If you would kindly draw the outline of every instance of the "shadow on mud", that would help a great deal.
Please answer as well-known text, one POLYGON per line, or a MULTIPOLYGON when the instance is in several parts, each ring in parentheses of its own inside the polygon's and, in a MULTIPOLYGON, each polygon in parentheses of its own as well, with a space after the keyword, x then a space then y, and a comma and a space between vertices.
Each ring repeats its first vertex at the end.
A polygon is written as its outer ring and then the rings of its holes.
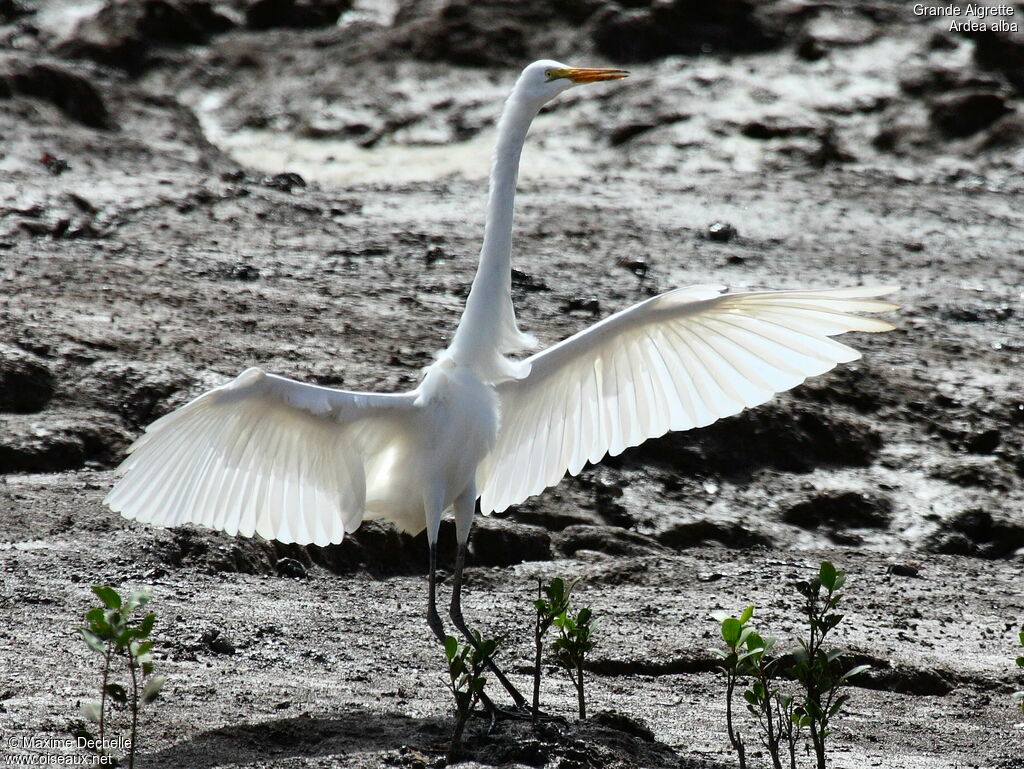
POLYGON ((331 718, 320 718, 304 716, 230 726, 199 733, 162 751, 142 756, 140 766, 167 769, 205 769, 226 764, 246 765, 263 761, 360 753, 376 754, 383 751, 394 751, 397 759, 403 754, 415 754, 409 745, 421 746, 427 752, 443 751, 448 733, 448 723, 442 718, 415 718, 398 713, 374 713, 356 707, 331 718))

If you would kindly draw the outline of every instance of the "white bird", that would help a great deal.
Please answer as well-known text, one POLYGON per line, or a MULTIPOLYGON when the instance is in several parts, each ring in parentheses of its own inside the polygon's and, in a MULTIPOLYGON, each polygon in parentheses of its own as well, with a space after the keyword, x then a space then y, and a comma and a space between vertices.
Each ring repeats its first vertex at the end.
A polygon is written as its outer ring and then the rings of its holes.
MULTIPOLYGON (((593 463, 669 431, 698 428, 756 405, 860 354, 829 337, 848 331, 880 332, 894 328, 887 322, 854 313, 889 311, 897 306, 874 298, 896 289, 887 286, 726 294, 719 286, 694 286, 670 291, 627 308, 545 350, 519 361, 506 357, 535 343, 517 328, 512 301, 510 264, 514 201, 521 150, 532 121, 546 102, 575 85, 626 77, 623 70, 574 68, 545 59, 524 68, 499 119, 480 265, 452 342, 424 372, 418 388, 400 395, 353 392, 303 383, 252 368, 153 423, 130 448, 105 503, 126 517, 164 527, 192 523, 247 537, 257 535, 287 543, 337 544, 367 519, 386 519, 409 533, 426 529, 430 555, 428 624, 442 642, 445 634, 435 601, 437 538, 444 512, 453 509, 458 543, 450 616, 457 629, 470 638, 461 611, 462 572, 477 499, 483 514, 505 510, 593 463)), ((518 706, 524 701, 508 684, 518 706)))

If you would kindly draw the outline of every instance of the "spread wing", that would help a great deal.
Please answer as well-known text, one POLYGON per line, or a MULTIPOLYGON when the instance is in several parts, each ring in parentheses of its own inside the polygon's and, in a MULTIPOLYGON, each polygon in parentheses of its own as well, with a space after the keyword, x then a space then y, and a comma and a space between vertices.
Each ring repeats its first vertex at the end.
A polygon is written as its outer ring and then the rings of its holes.
POLYGON ((338 542, 358 527, 364 516, 368 489, 391 482, 389 457, 407 438, 415 394, 382 395, 338 390, 306 384, 251 368, 229 383, 205 393, 149 426, 132 447, 118 471, 120 478, 104 502, 126 517, 163 526, 194 523, 244 536, 256 534, 284 542, 325 545, 338 542))
POLYGON ((859 359, 859 352, 829 337, 849 331, 884 331, 894 328, 886 321, 854 314, 892 310, 897 306, 874 298, 893 291, 895 287, 864 287, 834 290, 762 292, 723 294, 721 287, 698 286, 674 290, 628 308, 527 359, 529 376, 497 385, 502 419, 495 448, 478 470, 477 481, 483 512, 501 511, 559 482, 567 471, 575 476, 585 465, 667 432, 703 426, 763 402, 840 363, 859 359))

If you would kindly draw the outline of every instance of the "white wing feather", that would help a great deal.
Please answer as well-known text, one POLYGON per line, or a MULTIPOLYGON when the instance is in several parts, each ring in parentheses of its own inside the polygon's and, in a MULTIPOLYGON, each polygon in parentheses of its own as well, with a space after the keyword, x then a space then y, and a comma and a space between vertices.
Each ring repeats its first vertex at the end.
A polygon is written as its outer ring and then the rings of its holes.
POLYGON ((376 461, 409 440, 410 416, 416 394, 384 395, 352 392, 306 384, 251 368, 229 383, 206 393, 147 427, 117 471, 122 476, 104 502, 128 518, 163 526, 193 523, 245 536, 259 535, 285 542, 325 545, 339 542, 358 527, 366 512, 368 485, 385 485, 393 481, 376 461))
POLYGON ((883 320, 852 314, 896 309, 896 305, 873 298, 897 290, 891 286, 812 291, 783 291, 722 294, 722 287, 696 286, 674 290, 626 309, 527 359, 530 375, 497 385, 502 415, 496 446, 477 472, 483 512, 500 511, 558 483, 567 471, 575 476, 588 461, 593 463, 669 431, 699 427, 759 404, 813 376, 860 357, 859 352, 828 337, 849 331, 883 332, 894 328, 883 320))

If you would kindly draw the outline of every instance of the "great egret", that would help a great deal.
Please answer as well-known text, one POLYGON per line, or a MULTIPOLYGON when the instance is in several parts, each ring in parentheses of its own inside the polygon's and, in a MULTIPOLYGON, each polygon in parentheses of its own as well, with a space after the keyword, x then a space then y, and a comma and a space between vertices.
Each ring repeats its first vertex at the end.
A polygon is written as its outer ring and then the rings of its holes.
MULTIPOLYGON (((574 85, 623 78, 629 73, 615 69, 583 69, 544 59, 526 67, 515 84, 499 122, 479 268, 451 344, 425 369, 418 388, 400 395, 353 392, 306 384, 253 368, 153 423, 131 447, 105 503, 125 517, 162 526, 194 523, 238 535, 317 545, 340 542, 366 519, 385 518, 409 533, 426 529, 429 546, 428 624, 442 642, 445 629, 436 607, 436 550, 441 516, 450 507, 454 513, 458 543, 450 613, 453 624, 470 639, 461 611, 462 572, 477 499, 484 514, 502 511, 600 459, 667 432, 703 426, 757 404, 860 354, 829 337, 848 331, 886 331, 891 324, 853 313, 889 311, 896 306, 876 299, 891 286, 725 294, 723 287, 701 285, 673 290, 627 308, 545 350, 518 362, 506 356, 534 344, 517 326, 512 303, 510 255, 515 190, 521 152, 530 125, 544 104, 574 85)), ((519 706, 523 698, 501 677, 519 706)))

